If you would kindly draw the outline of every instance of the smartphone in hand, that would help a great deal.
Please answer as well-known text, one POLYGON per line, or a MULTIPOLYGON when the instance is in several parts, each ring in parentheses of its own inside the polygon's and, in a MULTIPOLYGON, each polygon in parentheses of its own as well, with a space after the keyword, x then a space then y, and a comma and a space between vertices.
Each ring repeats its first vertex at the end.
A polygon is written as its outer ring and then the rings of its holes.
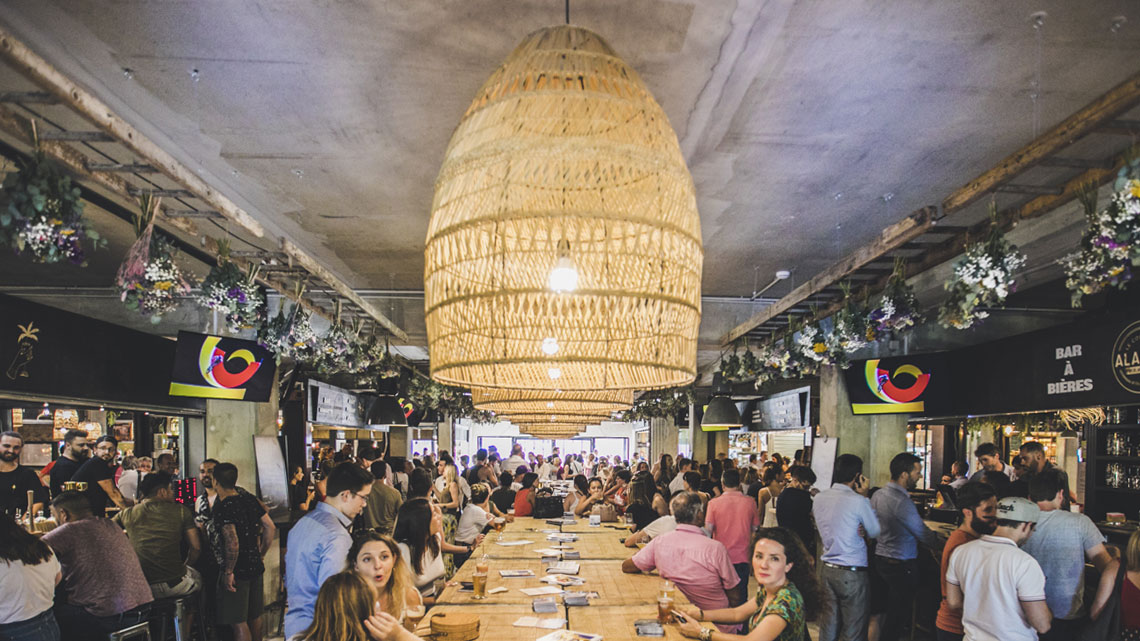
POLYGON ((680 623, 685 623, 689 620, 686 615, 676 610, 672 610, 672 613, 675 619, 680 623))

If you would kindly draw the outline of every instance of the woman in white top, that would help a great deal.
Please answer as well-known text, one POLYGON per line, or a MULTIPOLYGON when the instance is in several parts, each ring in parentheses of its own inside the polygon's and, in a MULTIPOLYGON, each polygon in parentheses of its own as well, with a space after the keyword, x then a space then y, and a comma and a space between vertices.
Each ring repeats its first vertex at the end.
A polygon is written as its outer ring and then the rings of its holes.
MULTIPOLYGON (((489 504, 490 490, 486 484, 476 483, 472 488, 472 501, 463 511, 459 520, 455 537, 458 546, 477 546, 482 542, 484 529, 488 526, 495 517, 490 511, 489 504)), ((457 565, 463 565, 457 556, 457 565)))
POLYGON ((758 506, 762 527, 777 527, 776 504, 779 496, 784 486, 783 472, 777 464, 769 464, 765 466, 762 478, 763 487, 758 492, 758 506))
POLYGON ((48 545, 26 531, 10 517, 0 514, 0 638, 11 638, 30 641, 60 641, 60 632, 53 613, 54 591, 61 578, 60 563, 48 545))
POLYGON ((152 458, 143 456, 134 460, 131 467, 127 469, 127 460, 134 457, 127 457, 124 461, 124 472, 120 475, 117 485, 120 492, 123 496, 133 501, 139 499, 137 489, 139 483, 145 475, 151 472, 153 465, 152 458))
POLYGON ((444 553, 470 553, 474 546, 457 546, 446 543, 443 539, 443 514, 439 507, 422 498, 408 501, 399 509, 393 538, 397 541, 404 561, 408 566, 425 605, 433 605, 437 596, 434 582, 445 577, 446 570, 443 558, 444 553))
POLYGON ((380 610, 388 613, 410 630, 414 630, 414 625, 405 617, 407 610, 414 610, 423 606, 423 600, 403 559, 401 548, 392 537, 378 534, 372 531, 364 531, 354 536, 346 563, 370 584, 375 591, 375 601, 380 610))
POLYGON ((573 477, 573 487, 564 500, 564 512, 572 512, 577 514, 577 507, 590 496, 589 482, 584 475, 579 474, 573 477))

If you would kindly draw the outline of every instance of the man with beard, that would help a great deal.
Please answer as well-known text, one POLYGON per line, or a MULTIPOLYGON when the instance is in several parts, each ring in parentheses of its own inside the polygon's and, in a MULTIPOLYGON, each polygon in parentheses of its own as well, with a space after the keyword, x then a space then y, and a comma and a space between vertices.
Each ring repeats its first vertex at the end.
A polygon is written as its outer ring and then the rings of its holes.
POLYGON ((994 533, 996 529, 997 511, 997 498, 993 487, 975 480, 962 485, 957 492, 957 505, 963 516, 963 522, 949 537, 944 549, 941 561, 941 587, 943 599, 936 618, 937 641, 961 641, 964 633, 961 621, 962 611, 951 609, 946 600, 947 589, 946 576, 948 562, 954 549, 963 544, 994 533))
POLYGON ((903 630, 910 621, 919 582, 917 554, 919 542, 934 550, 939 550, 939 540, 935 532, 926 526, 911 499, 909 492, 914 489, 922 475, 922 459, 904 451, 890 461, 891 481, 871 498, 871 504, 880 522, 881 530, 875 554, 875 570, 889 587, 886 616, 880 638, 886 641, 894 641, 902 637, 903 630))
POLYGON ((212 538, 217 538, 212 519, 212 508, 217 499, 217 495, 213 481, 213 470, 218 463, 216 459, 208 458, 199 465, 198 481, 200 492, 194 502, 194 519, 200 531, 199 539, 202 545, 202 551, 194 567, 201 574, 203 590, 205 597, 202 603, 206 611, 203 614, 208 622, 215 620, 214 612, 216 604, 217 586, 219 574, 219 568, 211 542, 212 538))
POLYGON ((22 435, 13 431, 0 432, 0 513, 12 519, 17 510, 27 510, 27 492, 32 491, 34 495, 32 513, 37 514, 42 510, 47 500, 47 491, 32 469, 19 465, 19 459, 23 444, 22 435))
POLYGON ((63 490, 63 483, 70 481, 81 466, 90 456, 90 453, 86 431, 72 429, 65 432, 64 447, 61 457, 57 459, 52 467, 49 485, 52 497, 58 496, 63 490))
POLYGON ((115 459, 117 452, 117 440, 110 436, 102 436, 97 440, 93 456, 82 465, 71 480, 86 482, 87 486, 85 493, 92 505, 92 514, 97 517, 105 516, 108 499, 120 508, 125 508, 134 503, 124 498, 114 482, 115 459))

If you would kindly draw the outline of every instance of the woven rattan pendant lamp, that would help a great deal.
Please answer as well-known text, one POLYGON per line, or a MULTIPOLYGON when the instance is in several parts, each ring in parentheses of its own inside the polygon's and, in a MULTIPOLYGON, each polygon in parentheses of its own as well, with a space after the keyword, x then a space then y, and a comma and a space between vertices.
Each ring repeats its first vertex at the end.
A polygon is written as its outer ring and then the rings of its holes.
POLYGON ((537 413, 501 414, 500 417, 517 425, 529 425, 549 422, 562 423, 572 423, 580 425, 589 424, 599 424, 604 421, 614 420, 610 414, 596 415, 543 414, 537 413))
POLYGON ((566 392, 562 390, 523 390, 507 389, 501 390, 472 388, 472 400, 476 409, 509 415, 513 413, 535 413, 542 414, 602 416, 629 409, 632 405, 634 393, 630 390, 579 392, 566 392))
POLYGON ((585 432, 585 427, 580 425, 567 425, 555 423, 549 423, 538 425, 520 425, 519 428, 520 433, 543 438, 571 438, 585 432))
POLYGON ((665 114, 636 73, 597 34, 578 27, 558 25, 529 34, 483 85, 454 132, 437 180, 425 252, 425 310, 433 379, 446 383, 480 388, 578 391, 650 389, 688 384, 694 379, 703 251, 692 180, 665 114))

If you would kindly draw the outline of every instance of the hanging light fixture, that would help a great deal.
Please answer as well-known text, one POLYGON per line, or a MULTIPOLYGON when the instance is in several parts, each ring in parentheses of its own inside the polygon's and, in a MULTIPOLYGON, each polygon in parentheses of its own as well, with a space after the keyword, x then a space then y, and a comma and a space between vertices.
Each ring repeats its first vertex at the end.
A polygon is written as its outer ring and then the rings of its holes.
POLYGON ((467 387, 577 391, 661 388, 689 384, 695 376, 697 334, 701 313, 700 290, 703 254, 693 183, 667 118, 637 74, 596 34, 576 26, 545 27, 527 37, 482 86, 454 133, 437 180, 425 250, 425 314, 434 380, 467 387))
POLYGON ((365 423, 369 425, 386 426, 407 426, 407 416, 404 409, 396 395, 398 391, 398 377, 379 378, 378 394, 367 393, 360 395, 362 399, 370 402, 366 409, 366 418, 365 423))
POLYGON ((567 392, 560 390, 501 390, 481 388, 473 388, 471 392, 473 405, 477 409, 506 415, 524 413, 536 414, 543 413, 551 413, 561 415, 606 415, 632 407, 633 399, 633 390, 577 392, 567 392))
POLYGON ((714 374, 712 396, 705 410, 701 423, 702 431, 723 431, 741 427, 742 423, 739 411, 731 398, 731 389, 719 371, 714 374))
POLYGON ((542 423, 546 422, 588 424, 597 425, 604 421, 610 420, 610 414, 563 414, 535 412, 536 413, 517 413, 501 415, 515 425, 542 423))

